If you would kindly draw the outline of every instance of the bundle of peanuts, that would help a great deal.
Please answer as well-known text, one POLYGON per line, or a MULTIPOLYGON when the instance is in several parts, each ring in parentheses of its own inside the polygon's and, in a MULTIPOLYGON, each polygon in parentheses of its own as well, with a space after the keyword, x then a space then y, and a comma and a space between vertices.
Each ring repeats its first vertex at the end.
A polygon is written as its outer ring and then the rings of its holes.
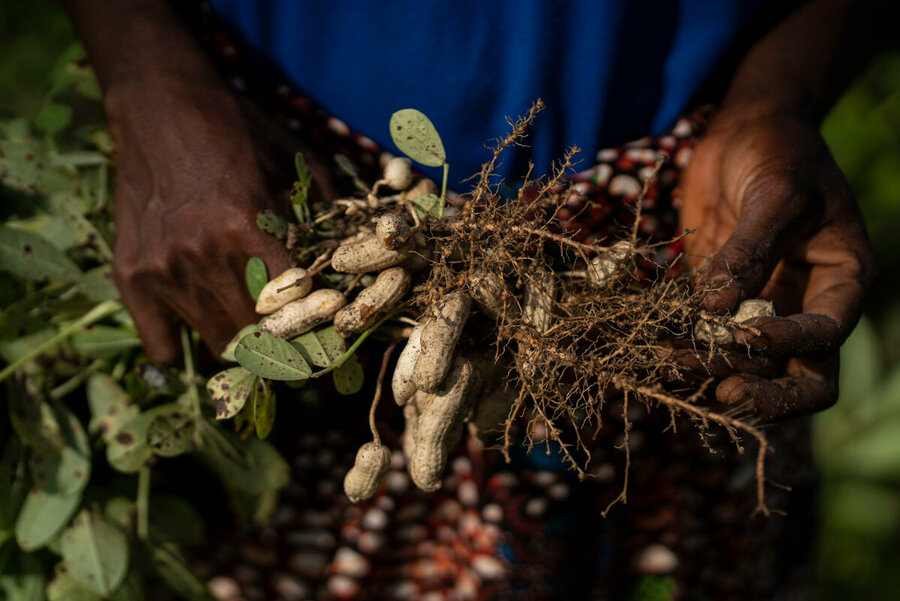
MULTIPOLYGON (((466 423, 471 434, 494 443, 518 395, 507 387, 504 376, 507 368, 497 363, 493 350, 460 356, 455 350, 473 309, 494 321, 503 312, 518 311, 518 318, 540 336, 551 328, 558 289, 557 274, 544 270, 525 282, 517 303, 507 302, 514 293, 501 273, 474 269, 458 289, 442 295, 429 305, 410 333, 390 379, 394 401, 403 408, 405 423, 402 446, 411 479, 422 491, 438 490, 450 451, 460 440, 466 423)), ((377 276, 349 303, 345 293, 328 287, 313 291, 310 270, 294 266, 269 282, 259 294, 256 311, 267 316, 258 324, 261 331, 289 340, 331 320, 338 335, 347 338, 363 333, 407 298, 412 286, 412 275, 428 267, 433 254, 419 219, 405 200, 435 191, 436 185, 425 178, 414 183, 409 159, 395 158, 386 163, 383 179, 377 181, 367 200, 349 200, 347 213, 362 208, 381 210, 385 206, 372 200, 381 184, 400 192, 401 205, 405 204, 414 222, 412 226, 402 214, 384 211, 371 226, 344 240, 331 256, 330 268, 340 274, 377 276)), ((391 462, 391 452, 376 438, 360 448, 344 482, 345 493, 354 503, 374 496, 391 462)), ((636 249, 630 241, 621 240, 590 260, 581 276, 599 290, 615 284, 623 275, 636 249)), ((722 344, 732 341, 728 317, 718 323, 699 320, 694 334, 698 340, 722 344)), ((773 313, 768 301, 750 300, 737 311, 736 322, 773 313)), ((525 375, 530 371, 528 358, 516 357, 516 369, 525 375)))

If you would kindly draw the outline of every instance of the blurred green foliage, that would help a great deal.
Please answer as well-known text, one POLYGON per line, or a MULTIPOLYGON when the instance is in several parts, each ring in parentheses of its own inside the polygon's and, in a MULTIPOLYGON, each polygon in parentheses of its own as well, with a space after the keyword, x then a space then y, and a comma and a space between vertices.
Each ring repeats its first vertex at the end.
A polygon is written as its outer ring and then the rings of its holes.
POLYGON ((900 534, 900 289, 892 276, 900 267, 900 144, 900 52, 880 55, 841 99, 823 124, 823 135, 860 201, 874 247, 879 278, 869 300, 867 315, 843 347, 840 401, 834 408, 817 416, 816 451, 822 474, 822 527, 820 533, 820 590, 816 598, 825 601, 849 599, 900 599, 900 547, 896 543, 900 534))
MULTIPOLYGON (((900 168, 900 52, 881 54, 841 99, 823 124, 823 133, 837 161, 846 174, 860 202, 876 252, 878 270, 881 275, 870 300, 868 314, 842 349, 841 399, 837 406, 817 417, 816 448, 822 471, 822 527, 818 543, 820 554, 820 590, 815 598, 825 601, 849 599, 900 599, 900 545, 895 544, 900 534, 900 290, 890 275, 900 270, 900 168)), ((33 117, 42 109, 50 84, 47 75, 72 40, 71 26, 52 0, 30 0, 26 2, 0 2, 0 113, 33 117)))

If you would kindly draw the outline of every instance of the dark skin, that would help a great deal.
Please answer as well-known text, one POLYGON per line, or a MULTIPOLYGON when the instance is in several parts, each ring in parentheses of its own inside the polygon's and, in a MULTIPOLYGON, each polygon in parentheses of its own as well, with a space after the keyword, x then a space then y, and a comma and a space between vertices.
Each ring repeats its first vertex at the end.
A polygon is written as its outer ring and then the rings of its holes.
MULTIPOLYGON (((698 232, 685 240, 693 257, 711 257, 701 272, 700 283, 714 283, 718 289, 704 300, 709 311, 731 312, 743 298, 773 298, 781 317, 755 320, 760 336, 740 336, 747 348, 733 348, 732 362, 715 365, 718 401, 746 407, 768 421, 821 410, 836 400, 836 351, 857 321, 872 274, 871 254, 857 206, 817 131, 817 120, 840 86, 823 84, 836 70, 853 71, 830 62, 844 45, 848 0, 813 0, 757 43, 736 72, 722 108, 685 172, 683 225, 698 232)), ((183 321, 198 331, 211 350, 219 352, 240 327, 257 320, 243 283, 243 269, 249 256, 260 256, 273 274, 288 267, 288 256, 279 242, 259 231, 254 222, 258 211, 279 206, 266 191, 263 163, 238 103, 218 77, 209 61, 160 0, 122 0, 113 4, 93 0, 69 0, 65 3, 85 44, 105 92, 107 115, 120 155, 116 207, 115 280, 133 316, 150 358, 167 364, 179 359, 178 329, 183 321)), ((690 349, 676 351, 687 368, 703 369, 690 349)))
POLYGON ((739 68, 706 137, 697 146, 683 177, 684 207, 681 215, 683 227, 697 231, 685 240, 686 249, 702 267, 700 282, 717 288, 703 299, 707 310, 718 313, 733 312, 742 300, 758 297, 773 300, 778 317, 758 318, 748 323, 760 332, 737 332, 738 349, 731 353, 736 370, 717 384, 716 397, 722 403, 744 407, 767 422, 824 410, 838 399, 838 350, 857 322, 874 275, 873 258, 862 217, 848 185, 818 132, 819 123, 841 89, 874 49, 866 40, 878 39, 876 26, 863 20, 866 15, 878 15, 877 7, 840 0, 822 0, 802 6, 753 47, 739 68), (784 370, 772 377, 771 360, 785 360, 784 370), (711 257, 705 264, 696 257, 711 257))

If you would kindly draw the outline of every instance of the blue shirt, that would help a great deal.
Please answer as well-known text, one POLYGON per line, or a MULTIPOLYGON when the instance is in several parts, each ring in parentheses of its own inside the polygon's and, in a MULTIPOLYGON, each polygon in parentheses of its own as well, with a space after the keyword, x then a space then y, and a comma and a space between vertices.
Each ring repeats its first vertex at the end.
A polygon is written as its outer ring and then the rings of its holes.
POLYGON ((451 168, 451 186, 477 172, 490 155, 484 142, 507 134, 506 116, 522 115, 539 96, 548 108, 539 116, 524 149, 517 149, 500 168, 501 175, 519 174, 526 160, 532 160, 541 173, 571 145, 579 145, 583 167, 590 166, 598 149, 662 131, 671 126, 727 48, 765 0, 387 0, 363 2, 352 0, 211 0, 214 7, 243 31, 250 42, 271 55, 302 90, 349 126, 396 153, 387 128, 391 113, 402 108, 417 108, 429 116, 442 136, 451 168))

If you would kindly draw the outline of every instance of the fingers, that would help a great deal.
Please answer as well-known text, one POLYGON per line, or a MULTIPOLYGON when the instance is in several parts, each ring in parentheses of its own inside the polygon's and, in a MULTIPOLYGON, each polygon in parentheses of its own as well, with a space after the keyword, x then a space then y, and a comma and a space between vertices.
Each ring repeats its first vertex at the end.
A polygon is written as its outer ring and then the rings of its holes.
POLYGON ((733 192, 740 199, 741 213, 732 235, 712 258, 701 276, 701 284, 708 284, 711 288, 702 301, 707 310, 719 313, 732 311, 741 301, 754 297, 762 290, 780 259, 786 233, 790 232, 792 237, 798 235, 798 222, 807 212, 811 205, 809 187, 797 181, 796 173, 786 168, 763 170, 749 177, 747 185, 733 192))
POLYGON ((716 396, 719 401, 728 405, 745 409, 762 420, 768 422, 777 421, 823 410, 833 405, 838 398, 838 377, 839 355, 835 352, 827 359, 823 361, 800 359, 791 360, 788 364, 786 377, 769 380, 750 374, 739 374, 729 377, 720 383, 716 390, 716 396))
POLYGON ((682 378, 701 379, 712 377, 717 379, 724 378, 736 373, 746 373, 768 378, 773 378, 782 372, 784 362, 773 357, 757 355, 749 356, 746 351, 736 352, 719 349, 711 356, 707 353, 689 348, 671 350, 666 357, 676 363, 680 369, 686 370, 680 374, 682 378))
POLYGON ((147 355, 154 362, 169 365, 177 364, 181 360, 182 354, 180 343, 180 320, 177 314, 166 304, 162 302, 148 291, 129 283, 116 281, 123 302, 128 308, 137 329, 147 355))

